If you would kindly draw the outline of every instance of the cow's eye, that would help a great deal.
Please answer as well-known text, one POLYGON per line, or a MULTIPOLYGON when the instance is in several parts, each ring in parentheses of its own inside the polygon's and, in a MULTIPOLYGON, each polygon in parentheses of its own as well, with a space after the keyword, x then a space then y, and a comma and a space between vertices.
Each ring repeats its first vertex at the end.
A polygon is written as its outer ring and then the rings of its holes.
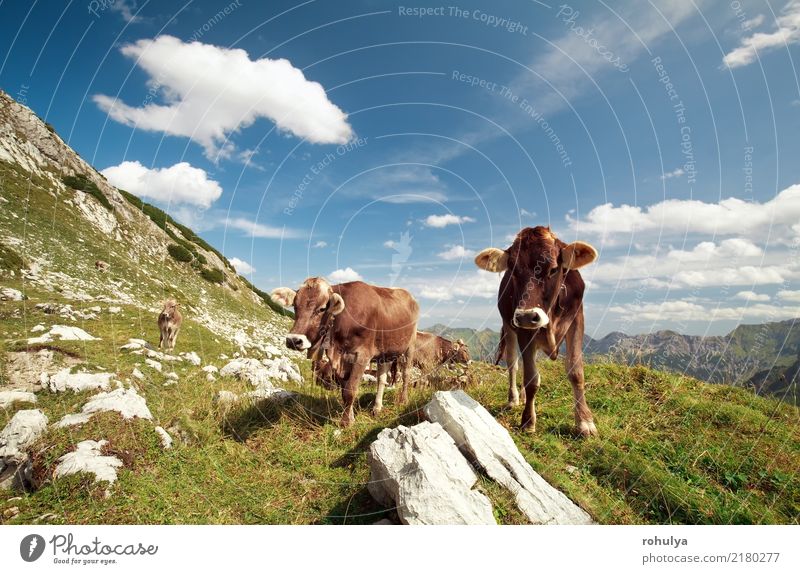
POLYGON ((324 306, 317 309, 317 313, 323 313, 326 309, 326 307, 324 306))

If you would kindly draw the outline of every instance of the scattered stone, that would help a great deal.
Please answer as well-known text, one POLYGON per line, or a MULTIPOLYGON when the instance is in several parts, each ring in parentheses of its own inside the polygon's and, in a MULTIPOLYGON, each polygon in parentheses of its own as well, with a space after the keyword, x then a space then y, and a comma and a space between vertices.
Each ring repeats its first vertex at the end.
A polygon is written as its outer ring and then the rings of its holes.
POLYGON ((39 332, 47 330, 46 329, 45 325, 39 324, 30 329, 32 330, 30 331, 34 333, 39 332))
POLYGON ((387 507, 395 506, 401 523, 406 524, 496 524, 489 498, 473 488, 478 479, 472 468, 459 451, 451 436, 438 424, 425 421, 412 427, 399 426, 393 429, 384 429, 370 447, 368 457, 371 473, 368 490, 379 503, 387 507))
POLYGON ((82 329, 73 326, 53 325, 49 332, 37 337, 27 339, 28 344, 42 344, 54 341, 54 337, 58 337, 62 341, 74 340, 83 341, 89 341, 100 340, 92 336, 82 329))
POLYGON ((16 352, 6 352, 5 357, 4 373, 7 386, 12 389, 34 392, 42 390, 46 385, 50 375, 55 373, 65 366, 77 365, 82 360, 66 355, 58 354, 58 361, 56 361, 56 353, 49 349, 42 349, 35 352, 22 351, 16 352))
POLYGON ((0 300, 7 301, 22 301, 27 298, 23 294, 23 293, 15 289, 7 287, 2 287, 4 288, 0 288, 0 300))
POLYGON ((179 377, 177 373, 174 372, 170 372, 165 375, 167 379, 169 379, 176 382, 179 380, 179 377))
POLYGON ((159 435, 163 449, 170 449, 173 443, 173 440, 169 433, 160 426, 156 426, 155 429, 156 433, 159 435))
POLYGON ((145 363, 152 368, 160 372, 162 371, 162 367, 161 363, 151 359, 147 358, 146 357, 145 362, 145 363))
POLYGON ((283 382, 293 381, 302 382, 299 371, 293 362, 286 358, 282 357, 277 359, 266 359, 262 361, 252 358, 242 358, 233 360, 219 371, 221 376, 232 376, 250 382, 254 387, 271 386, 274 379, 283 382))
POLYGON ((578 468, 572 465, 567 465, 566 468, 567 473, 571 474, 571 475, 576 473, 580 470, 578 468))
POLYGON ((16 390, 11 390, 9 391, 0 391, 0 408, 5 408, 16 402, 20 402, 37 403, 37 396, 32 392, 16 390))
POLYGON ((18 515, 20 511, 18 507, 16 506, 6 508, 3 513, 3 518, 7 520, 12 519, 18 515))
POLYGON ((108 312, 112 314, 117 314, 121 312, 122 311, 121 307, 116 306, 112 306, 108 308, 108 312))
POLYGON ((144 378, 145 378, 143 374, 139 369, 135 367, 132 373, 132 376, 139 380, 144 380, 144 378))
POLYGON ((62 427, 86 423, 94 413, 113 411, 119 412, 124 419, 140 418, 152 420, 152 415, 147 406, 145 399, 132 388, 128 389, 121 388, 108 392, 100 393, 92 397, 82 408, 81 413, 65 415, 56 426, 62 427))
POLYGON ((589 515, 535 472, 520 453, 507 430, 499 424, 485 408, 461 390, 437 392, 425 408, 425 414, 430 421, 440 424, 450 435, 465 455, 483 469, 488 476, 509 490, 514 496, 519 508, 533 524, 589 524, 593 522, 589 515))
POLYGON ((43 384, 52 392, 62 392, 67 390, 71 390, 77 392, 85 390, 100 389, 105 390, 109 388, 111 380, 116 376, 112 373, 91 373, 85 372, 71 373, 69 368, 64 368, 52 376, 48 376, 46 380, 43 380, 43 384))
POLYGON ((216 377, 211 373, 208 373, 206 376, 206 380, 209 382, 214 382, 216 381, 216 377))
POLYGON ((180 356, 190 363, 195 366, 200 366, 201 362, 201 359, 197 353, 193 351, 186 353, 181 353, 180 356))
POLYGON ((211 365, 203 366, 201 370, 207 373, 218 373, 219 369, 215 366, 211 365))
POLYGON ((57 478, 82 472, 95 474, 95 482, 104 481, 111 483, 115 482, 117 478, 117 469, 124 465, 119 458, 112 456, 106 456, 102 454, 102 448, 109 442, 105 440, 98 441, 86 440, 76 444, 76 450, 66 454, 58 459, 59 464, 55 467, 54 477, 57 478))

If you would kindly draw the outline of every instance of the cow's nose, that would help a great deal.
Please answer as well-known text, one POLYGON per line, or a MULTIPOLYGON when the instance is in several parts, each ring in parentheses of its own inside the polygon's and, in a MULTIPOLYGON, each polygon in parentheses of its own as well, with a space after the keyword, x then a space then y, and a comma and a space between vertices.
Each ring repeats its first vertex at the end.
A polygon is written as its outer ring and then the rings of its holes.
POLYGON ((549 322, 549 319, 544 310, 538 307, 526 309, 516 309, 514 315, 513 320, 514 326, 519 328, 536 329, 546 326, 549 322))
POLYGON ((303 335, 297 335, 291 334, 286 337, 286 345, 289 349, 298 350, 303 350, 309 348, 310 344, 307 338, 303 335))

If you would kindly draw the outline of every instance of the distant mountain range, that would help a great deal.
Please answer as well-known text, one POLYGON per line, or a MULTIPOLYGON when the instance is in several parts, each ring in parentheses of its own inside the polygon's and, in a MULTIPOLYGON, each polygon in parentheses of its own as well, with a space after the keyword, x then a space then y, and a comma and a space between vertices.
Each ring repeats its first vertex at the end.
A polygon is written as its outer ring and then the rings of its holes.
MULTIPOLYGON (((800 320, 791 320, 753 325, 741 325, 726 335, 705 337, 680 334, 674 331, 664 330, 642 335, 629 335, 619 332, 613 332, 598 340, 585 336, 584 351, 587 361, 609 360, 631 364, 644 364, 653 368, 686 374, 709 382, 751 388, 759 394, 773 395, 798 405, 798 376, 800 372, 800 320)), ((451 339, 461 338, 469 344, 474 359, 493 362, 500 336, 499 332, 487 328, 479 331, 468 328, 449 328, 440 323, 425 329, 451 339)))

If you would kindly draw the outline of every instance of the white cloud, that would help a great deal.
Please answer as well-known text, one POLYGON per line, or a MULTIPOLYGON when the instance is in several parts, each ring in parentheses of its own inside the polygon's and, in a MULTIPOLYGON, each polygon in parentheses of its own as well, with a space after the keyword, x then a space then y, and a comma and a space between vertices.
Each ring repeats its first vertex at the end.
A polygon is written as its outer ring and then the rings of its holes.
POLYGON ((677 300, 658 303, 639 304, 635 303, 611 307, 609 313, 638 321, 677 321, 681 323, 708 323, 720 320, 737 320, 748 319, 763 320, 767 317, 771 320, 778 320, 800 316, 800 307, 784 307, 760 303, 739 307, 717 307, 715 302, 706 301, 700 302, 685 300, 677 300))
POLYGON ((800 42, 800 0, 792 0, 784 8, 776 20, 776 29, 769 33, 758 32, 742 39, 739 46, 724 56, 722 63, 730 68, 742 67, 754 62, 760 54, 768 52, 778 48, 782 48, 800 42))
POLYGON ((467 216, 459 216, 452 214, 445 214, 443 215, 429 215, 425 220, 425 224, 429 227, 438 228, 442 228, 448 225, 456 225, 458 224, 475 222, 475 219, 467 216))
POLYGON ((461 297, 493 298, 497 296, 500 279, 500 274, 487 272, 479 269, 472 273, 465 276, 460 276, 454 281, 452 277, 438 280, 430 279, 416 281, 410 280, 413 284, 408 287, 418 293, 421 298, 442 301, 447 301, 461 297))
POLYGON ((284 229, 254 222, 243 217, 227 218, 224 223, 227 227, 234 228, 245 232, 248 236, 262 238, 293 238, 298 237, 298 233, 293 230, 284 229))
POLYGON ((448 249, 438 254, 438 258, 439 257, 445 260, 450 260, 461 259, 465 257, 471 257, 475 255, 475 251, 466 249, 461 245, 453 245, 448 249))
POLYGON ((236 257, 229 259, 229 260, 236 270, 240 275, 246 275, 251 274, 255 272, 255 268, 249 263, 236 257))
POLYGON ((101 172, 112 185, 125 190, 139 197, 151 199, 162 203, 189 204, 207 208, 221 196, 223 190, 218 182, 209 178, 203 169, 194 167, 185 161, 166 168, 147 168, 137 161, 125 161, 118 165, 106 168, 101 172))
POLYGON ((782 191, 771 199, 763 203, 746 201, 732 197, 713 203, 696 200, 669 199, 646 207, 625 205, 615 206, 609 203, 594 207, 583 220, 576 220, 568 215, 567 219, 571 228, 581 233, 605 236, 638 232, 698 233, 762 237, 765 229, 769 229, 774 240, 787 235, 795 236, 800 230, 796 223, 800 220, 800 185, 795 184, 782 191))
POLYGON ((442 203, 447 201, 447 187, 428 165, 402 164, 400 165, 388 165, 366 171, 356 179, 352 180, 352 184, 343 192, 350 196, 362 197, 366 196, 385 203, 398 204, 427 203, 442 203))
MULTIPOLYGON (((135 0, 129 4, 128 0, 114 0, 110 5, 111 10, 119 13, 127 24, 140 22, 142 18, 133 13, 139 8, 135 0)), ((91 7, 92 3, 90 2, 89 6, 91 7)))
POLYGON ((317 241, 313 246, 313 248, 324 248, 328 246, 327 242, 320 240, 321 241, 317 241))
POLYGON ((749 29, 758 27, 765 22, 765 17, 763 14, 759 14, 754 17, 741 23, 742 29, 749 29))
POLYGON ((763 250, 748 239, 742 238, 730 238, 724 240, 718 245, 713 242, 708 241, 702 242, 697 245, 690 251, 682 250, 672 250, 668 252, 667 256, 671 258, 678 259, 683 262, 696 261, 708 261, 714 258, 726 258, 757 257, 763 254, 763 250))
POLYGON ((112 97, 100 94, 92 97, 98 106, 116 121, 141 129, 188 137, 204 147, 207 156, 212 157, 219 154, 227 157, 233 153, 233 145, 226 139, 233 133, 252 124, 261 117, 274 121, 279 129, 314 143, 344 143, 352 138, 353 132, 345 114, 329 100, 322 85, 306 79, 302 71, 285 59, 251 59, 245 50, 225 48, 198 42, 185 43, 176 37, 164 35, 153 39, 144 39, 121 47, 122 54, 131 59, 148 75, 149 98, 160 96, 164 103, 148 101, 141 107, 134 107, 112 97))
POLYGON ((355 281, 362 281, 363 279, 360 274, 350 267, 343 269, 338 269, 332 272, 328 276, 329 280, 334 283, 341 283, 355 281))
POLYGON ((667 172, 660 176, 659 176, 662 181, 682 176, 686 172, 681 168, 677 168, 671 172, 667 172))
POLYGON ((770 296, 766 294, 758 294, 752 291, 739 291, 733 298, 740 299, 750 301, 765 302, 770 300, 770 296))
POLYGON ((384 247, 392 249, 393 248, 398 244, 393 240, 390 239, 390 240, 385 241, 383 244, 384 247))
POLYGON ((777 297, 782 300, 785 301, 800 303, 800 290, 793 291, 791 290, 782 290, 777 293, 777 297))

